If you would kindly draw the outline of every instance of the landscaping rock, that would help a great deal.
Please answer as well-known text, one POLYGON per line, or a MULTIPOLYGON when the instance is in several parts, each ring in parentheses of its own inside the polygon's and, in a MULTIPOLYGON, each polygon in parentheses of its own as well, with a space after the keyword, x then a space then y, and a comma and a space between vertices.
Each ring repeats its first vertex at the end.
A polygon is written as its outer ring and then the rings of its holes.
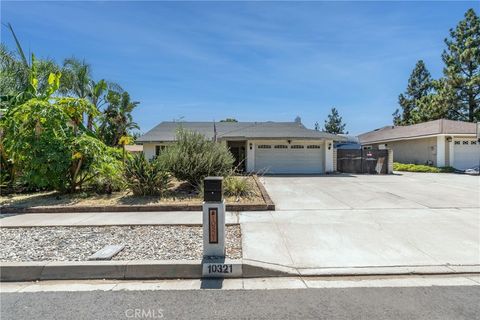
MULTIPOLYGON (((2 243, 0 250, 0 261, 85 261, 93 254, 105 246, 113 243, 126 245, 124 249, 115 256, 112 260, 157 260, 182 259, 186 260, 201 259, 203 254, 202 233, 202 227, 196 226, 114 226, 110 227, 41 227, 19 228, 0 228, 0 236, 2 243)), ((228 258, 237 259, 242 258, 241 239, 241 231, 239 225, 226 226, 226 254, 228 258)))

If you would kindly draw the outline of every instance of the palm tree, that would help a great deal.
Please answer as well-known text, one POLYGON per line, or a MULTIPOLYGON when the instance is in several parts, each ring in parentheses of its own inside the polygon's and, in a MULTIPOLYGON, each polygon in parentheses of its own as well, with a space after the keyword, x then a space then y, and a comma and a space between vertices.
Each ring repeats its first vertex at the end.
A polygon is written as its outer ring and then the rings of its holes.
POLYGON ((35 59, 32 53, 30 62, 25 55, 19 40, 16 35, 11 24, 4 25, 9 29, 16 45, 16 52, 10 51, 6 45, 0 43, 0 108, 7 108, 12 105, 16 105, 22 102, 20 95, 30 91, 31 79, 35 78, 38 82, 35 89, 37 93, 41 94, 45 92, 48 86, 48 79, 50 74, 57 74, 61 68, 52 60, 46 59, 35 59))
POLYGON ((128 136, 131 134, 131 130, 139 128, 138 124, 134 122, 131 112, 138 106, 139 102, 131 101, 129 93, 125 91, 119 92, 120 91, 109 90, 105 99, 108 105, 103 113, 102 122, 100 126, 100 135, 105 143, 111 146, 116 146, 119 144, 121 137, 128 136))
MULTIPOLYGON (((101 107, 105 102, 105 97, 106 93, 109 88, 121 89, 116 83, 107 83, 103 78, 97 82, 92 79, 91 70, 91 66, 84 60, 80 60, 74 57, 64 60, 62 75, 62 84, 60 90, 61 93, 68 94, 81 98, 89 100, 99 112, 101 107)), ((92 114, 89 114, 87 118, 87 127, 89 130, 93 130, 94 118, 92 114)))

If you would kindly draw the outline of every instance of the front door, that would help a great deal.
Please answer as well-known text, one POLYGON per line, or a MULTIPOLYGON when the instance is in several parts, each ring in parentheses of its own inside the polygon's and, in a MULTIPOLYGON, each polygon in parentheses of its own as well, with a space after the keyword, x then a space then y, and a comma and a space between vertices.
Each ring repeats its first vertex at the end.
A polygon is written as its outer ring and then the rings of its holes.
POLYGON ((234 158, 234 169, 239 172, 244 172, 246 164, 245 165, 246 159, 246 142, 244 141, 228 141, 227 144, 230 151, 234 158))

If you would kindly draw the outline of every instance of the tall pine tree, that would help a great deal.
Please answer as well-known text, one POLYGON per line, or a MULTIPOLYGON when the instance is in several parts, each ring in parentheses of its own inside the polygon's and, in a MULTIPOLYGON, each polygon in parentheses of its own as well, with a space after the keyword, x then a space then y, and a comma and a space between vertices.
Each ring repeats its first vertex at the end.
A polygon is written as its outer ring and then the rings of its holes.
POLYGON ((450 37, 445 39, 446 49, 442 54, 442 58, 445 64, 443 84, 441 93, 441 100, 444 107, 448 109, 449 118, 473 122, 480 121, 480 20, 473 9, 469 9, 465 14, 465 19, 459 22, 455 29, 450 29, 450 37))
POLYGON ((337 109, 333 107, 331 110, 331 112, 328 116, 327 120, 325 120, 324 129, 326 132, 334 134, 343 134, 346 126, 347 125, 343 123, 342 118, 339 114, 338 110, 337 109))
POLYGON ((406 92, 399 95, 398 102, 400 106, 393 115, 395 125, 407 125, 415 123, 418 121, 414 115, 419 113, 421 102, 426 100, 433 90, 432 78, 423 61, 419 60, 416 64, 409 78, 406 92))

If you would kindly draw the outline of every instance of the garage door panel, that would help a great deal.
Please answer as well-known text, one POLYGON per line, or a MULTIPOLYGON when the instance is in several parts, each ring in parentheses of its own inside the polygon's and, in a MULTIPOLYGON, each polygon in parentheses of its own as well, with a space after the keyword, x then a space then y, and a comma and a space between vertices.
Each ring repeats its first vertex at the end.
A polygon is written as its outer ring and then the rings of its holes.
POLYGON ((454 157, 453 166, 457 169, 463 170, 479 166, 480 158, 480 146, 476 139, 461 139, 457 140, 454 140, 454 157))
POLYGON ((323 158, 323 151, 322 146, 319 145, 315 148, 307 148, 307 145, 302 145, 287 146, 287 148, 275 148, 273 143, 270 148, 266 148, 265 145, 257 146, 255 153, 255 167, 257 171, 265 171, 274 174, 288 173, 308 174, 323 173, 324 171, 323 158))

